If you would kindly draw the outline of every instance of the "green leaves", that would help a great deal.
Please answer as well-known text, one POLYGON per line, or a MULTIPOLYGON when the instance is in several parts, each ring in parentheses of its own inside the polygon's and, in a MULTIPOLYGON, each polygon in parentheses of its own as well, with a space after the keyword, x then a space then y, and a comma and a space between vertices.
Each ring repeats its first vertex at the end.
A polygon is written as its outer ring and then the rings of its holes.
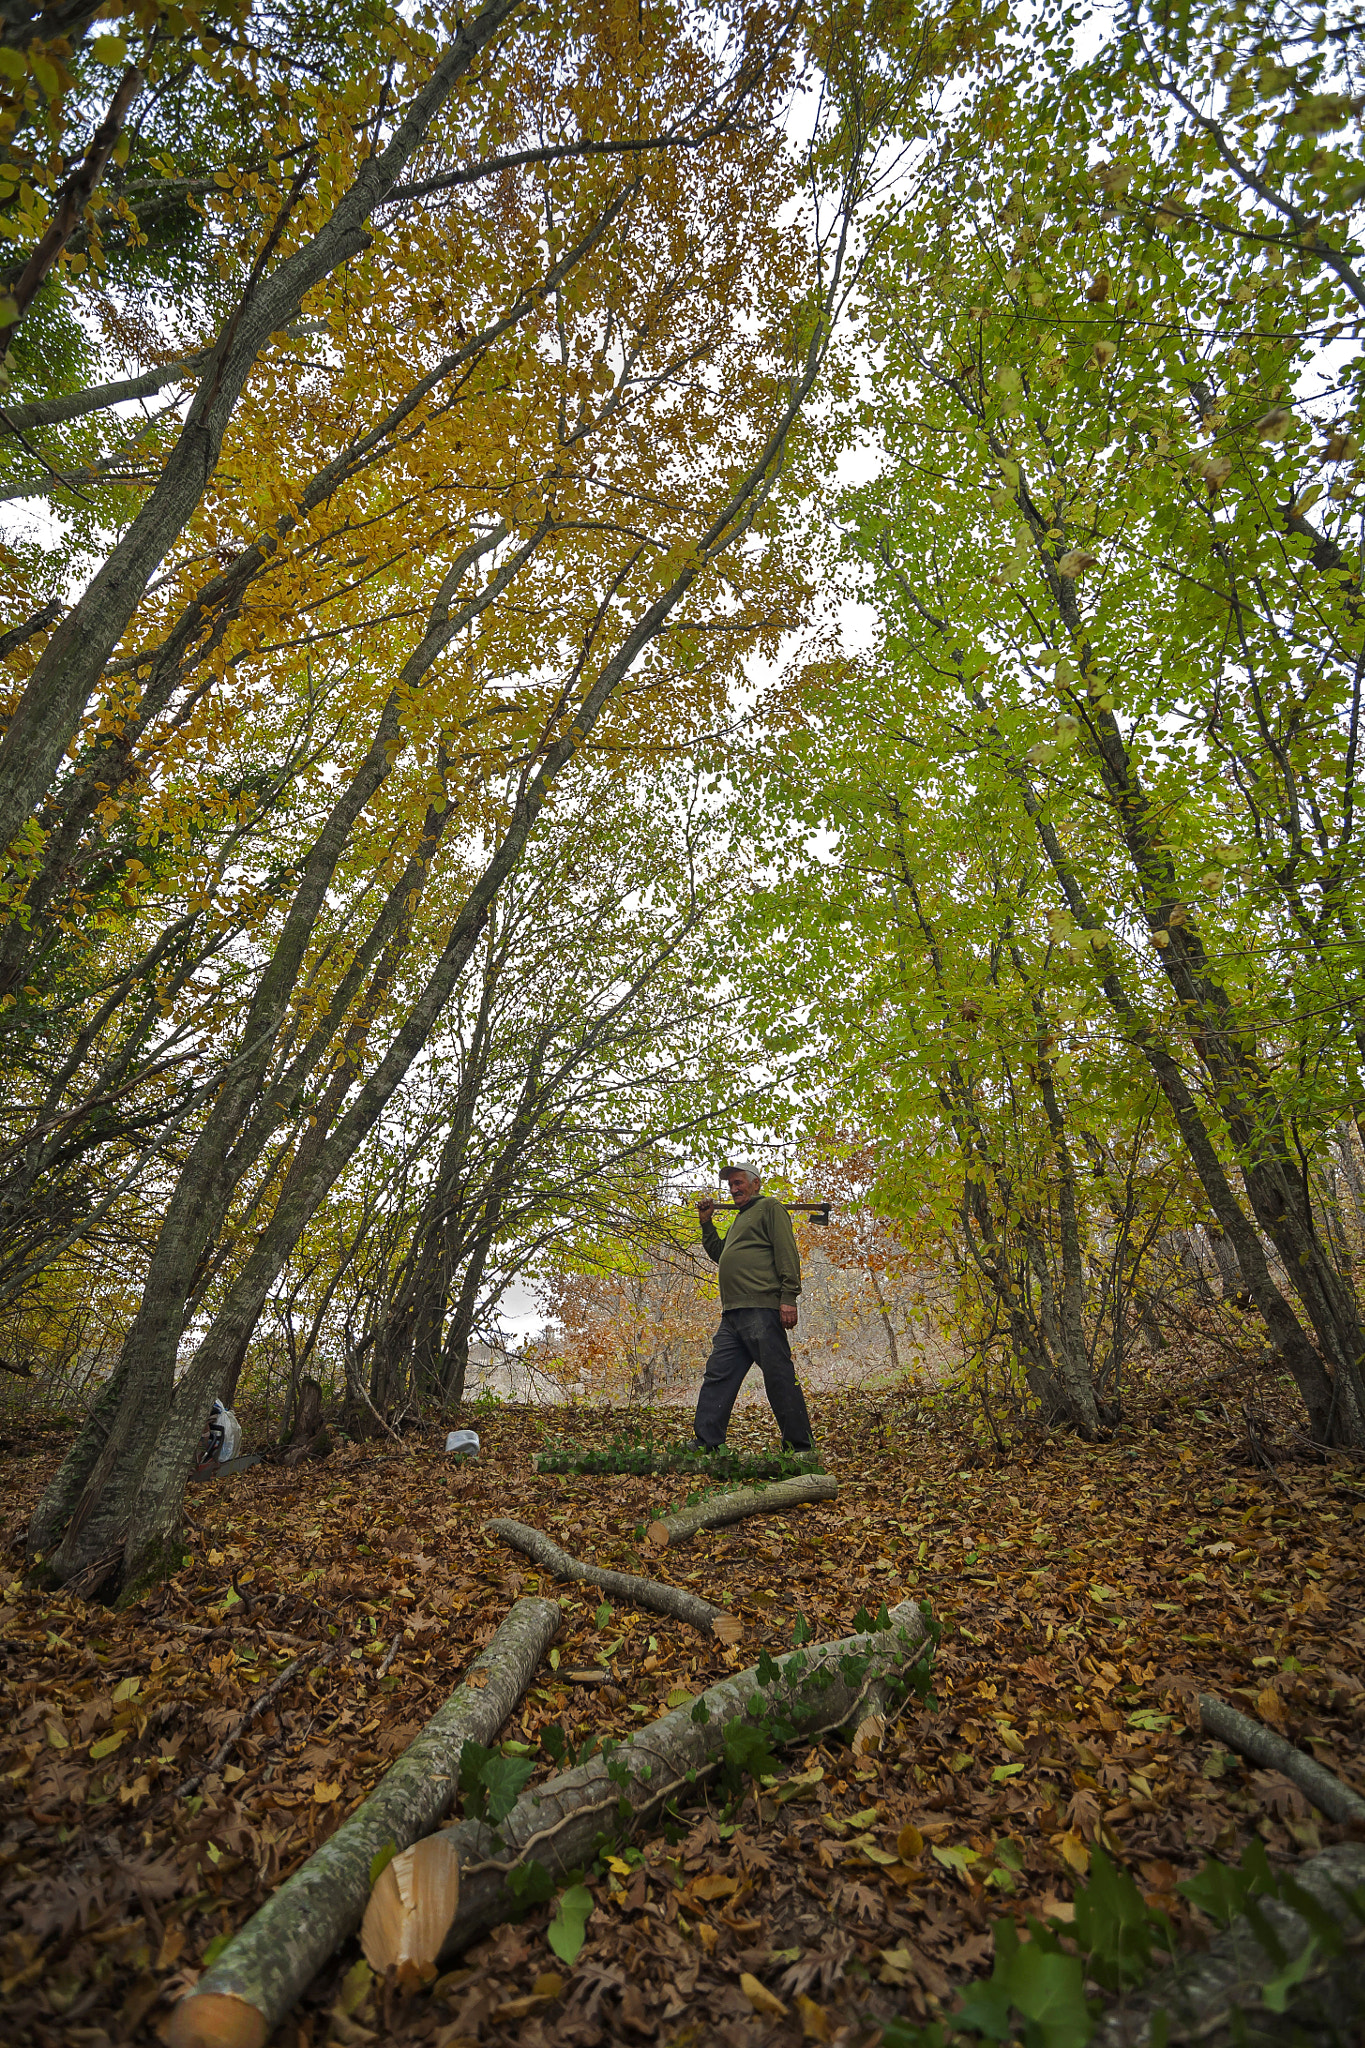
POLYGON ((1084 1969, 1080 1958, 1062 1953, 1052 1944, 1035 1940, 1022 1945, 1012 1920, 995 1923, 995 1959, 991 1979, 969 1986, 954 2017, 955 2024, 988 2040, 1004 2042, 1015 2037, 1015 2014, 1032 2023, 1025 2037, 1039 2048, 1084 2048, 1095 2028, 1084 1994, 1084 1969))
POLYGON ((554 1953, 567 1964, 575 1961, 584 1943, 587 1921, 594 1909, 593 1894, 584 1884, 569 1886, 560 1896, 558 1908, 547 1929, 546 1937, 554 1953))
POLYGON ((756 1781, 765 1776, 774 1775, 780 1766, 772 1748, 773 1732, 766 1723, 755 1724, 745 1721, 732 1721, 726 1724, 723 1737, 724 1753, 722 1776, 727 1789, 733 1794, 740 1791, 745 1775, 756 1781))
POLYGON ((462 1746, 459 1768, 459 1788, 463 1798, 465 1817, 496 1827, 511 1811, 536 1768, 534 1759, 502 1755, 468 1738, 462 1746))
POLYGON ((1116 1991, 1138 1981, 1145 1974, 1151 1959, 1154 1921, 1132 1877, 1109 1857, 1098 1842, 1092 1848, 1089 1882, 1077 1889, 1075 1900, 1075 1927, 1078 1941, 1090 1951, 1091 1974, 1109 1989, 1116 1991))

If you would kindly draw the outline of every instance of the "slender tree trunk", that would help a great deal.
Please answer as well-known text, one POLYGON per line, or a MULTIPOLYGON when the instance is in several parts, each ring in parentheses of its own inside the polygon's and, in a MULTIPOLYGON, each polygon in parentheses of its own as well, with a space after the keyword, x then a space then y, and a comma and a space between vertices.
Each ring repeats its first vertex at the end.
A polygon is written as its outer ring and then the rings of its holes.
POLYGON ((879 1314, 887 1337, 889 1360, 893 1374, 898 1378, 902 1370, 897 1339, 893 1323, 875 1267, 868 1265, 867 1270, 869 1279, 876 1301, 879 1314))
POLYGON ((486 1236, 476 1241, 468 1256, 450 1323, 442 1356, 440 1382, 443 1405, 448 1412, 457 1412, 463 1401, 468 1368, 469 1348, 492 1239, 486 1236))
MULTIPOLYGON (((1056 1353, 1071 1417, 1082 1436, 1091 1441, 1103 1433, 1085 1344, 1083 1256, 1080 1233, 1074 1164, 1067 1138, 1063 1113, 1057 1096, 1051 1062, 1040 1042, 1038 1058, 1039 1083, 1049 1130, 1057 1178, 1058 1217, 1062 1256, 1059 1314, 1059 1346, 1056 1353)), ((1046 1021, 1039 1015, 1040 1028, 1046 1021)))
MULTIPOLYGON (((645 605, 577 701, 569 701, 537 764, 528 764, 497 845, 451 925, 443 952, 363 1084, 347 1061, 295 1152, 270 1216, 182 1378, 175 1382, 177 1349, 200 1255, 225 1218, 233 1189, 265 1141, 266 1121, 247 1122, 325 894, 361 810, 391 769, 396 753, 401 682, 384 707, 393 730, 381 747, 379 733, 363 765, 332 811, 307 864, 277 948, 261 977, 242 1035, 243 1052, 230 1071, 171 1198, 134 1328, 124 1349, 129 1373, 107 1444, 90 1472, 51 1566, 64 1582, 82 1574, 82 1591, 117 1578, 124 1601, 133 1597, 177 1556, 183 1497, 202 1418, 299 1237, 370 1131, 421 1050, 470 961, 504 884, 524 857, 533 831, 567 767, 578 757, 606 708, 703 572, 746 534, 819 374, 828 344, 829 322, 817 321, 778 418, 751 469, 732 483, 727 501, 700 533, 667 587, 645 605)), ((402 671, 408 685, 422 680, 456 631, 453 570, 429 614, 422 642, 402 671)), ((437 844, 451 812, 427 812, 423 843, 437 844)), ((826 287, 827 304, 841 288, 843 242, 826 287)), ((410 917, 411 889, 401 882, 393 897, 410 917)), ((501 570, 480 592, 479 604, 506 583, 501 570)), ((322 1049, 335 1045, 345 1015, 332 1022, 322 1049)), ((392 971, 388 935, 376 975, 392 971)), ((350 1015, 365 988, 363 976, 344 1006, 350 1015)), ((289 1071, 302 1069, 306 1047, 289 1071)))
POLYGON ((1365 1178, 1362 1174, 1360 1148, 1360 1141, 1351 1120, 1344 1118, 1337 1123, 1336 1132, 1341 1163, 1351 1194, 1355 1225, 1355 1244, 1358 1249, 1365 1241, 1365 1178))
POLYGON ((1216 1219, 1209 1218, 1203 1227, 1210 1244, 1212 1254, 1220 1275, 1224 1300, 1234 1305, 1245 1306, 1249 1298, 1239 1261, 1226 1233, 1216 1219))
MULTIPOLYGON (((1231 1242, 1254 1303, 1264 1319, 1273 1344, 1298 1386, 1315 1437, 1320 1441, 1350 1445, 1365 1444, 1365 1418, 1352 1401, 1340 1402, 1334 1381, 1273 1278, 1259 1236, 1239 1204, 1177 1060, 1131 999, 1114 966, 1106 967, 1100 984, 1128 1043, 1145 1059, 1169 1106, 1214 1215, 1231 1242)), ((1079 926, 1103 933, 1103 923, 1090 905, 1023 767, 1011 764, 1011 773, 1064 897, 1079 926)), ((982 716, 990 716, 984 700, 977 692, 977 707, 982 716)), ((994 739, 1005 744, 992 726, 994 739)))

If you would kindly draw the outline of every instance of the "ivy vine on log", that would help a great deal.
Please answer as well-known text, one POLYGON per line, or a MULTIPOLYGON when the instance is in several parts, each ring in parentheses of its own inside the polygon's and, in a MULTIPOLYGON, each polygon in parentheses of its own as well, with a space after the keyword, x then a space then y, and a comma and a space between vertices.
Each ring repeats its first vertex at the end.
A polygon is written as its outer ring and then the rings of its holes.
POLYGON ((604 1836, 611 1840, 685 1790, 716 1774, 757 1776, 776 1767, 771 1745, 809 1740, 863 1718, 868 1706, 897 1694, 902 1701, 925 1680, 937 1631, 916 1602, 908 1601, 889 1611, 887 1626, 798 1651, 778 1661, 764 1653, 756 1666, 729 1677, 610 1750, 524 1794, 495 1829, 480 1821, 464 1821, 451 1831, 460 1859, 459 1905, 438 1956, 443 1962, 459 1953, 479 1934, 552 1893, 557 1883, 592 1860, 604 1836))

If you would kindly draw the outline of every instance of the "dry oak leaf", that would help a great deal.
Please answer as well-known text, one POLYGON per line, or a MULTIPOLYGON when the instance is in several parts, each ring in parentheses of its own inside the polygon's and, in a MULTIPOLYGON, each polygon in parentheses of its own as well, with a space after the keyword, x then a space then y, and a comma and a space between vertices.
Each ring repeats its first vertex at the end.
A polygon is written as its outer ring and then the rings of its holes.
POLYGON ((740 1987, 756 2014, 777 2019, 786 2018, 790 2009, 762 1984, 760 1980, 747 1971, 740 1975, 740 1987))
POLYGON ((1277 1691, 1272 1686, 1265 1686, 1258 1695, 1255 1704, 1259 1716, 1283 1733, 1286 1727, 1286 1719, 1284 1705, 1277 1691))
POLYGON ((489 1671, 487 1667, 481 1667, 469 1672, 466 1676, 464 1683, 470 1689, 481 1690, 486 1688, 489 1678, 489 1671))
POLYGON ((801 2022, 804 2039, 825 2043, 831 2039, 830 2022, 825 2009, 804 1993, 795 1999, 796 2010, 801 2022))

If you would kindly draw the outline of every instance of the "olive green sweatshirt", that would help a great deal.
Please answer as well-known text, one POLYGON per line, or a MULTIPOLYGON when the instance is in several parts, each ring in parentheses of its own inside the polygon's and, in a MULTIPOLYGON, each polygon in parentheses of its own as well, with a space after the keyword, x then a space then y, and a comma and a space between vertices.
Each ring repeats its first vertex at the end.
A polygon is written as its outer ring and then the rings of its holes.
POLYGON ((722 1309, 793 1305, 801 1291, 800 1259, 790 1218, 779 1200, 758 1195, 737 1212, 723 1241, 710 1218, 702 1222, 702 1243, 709 1257, 717 1263, 722 1309))

